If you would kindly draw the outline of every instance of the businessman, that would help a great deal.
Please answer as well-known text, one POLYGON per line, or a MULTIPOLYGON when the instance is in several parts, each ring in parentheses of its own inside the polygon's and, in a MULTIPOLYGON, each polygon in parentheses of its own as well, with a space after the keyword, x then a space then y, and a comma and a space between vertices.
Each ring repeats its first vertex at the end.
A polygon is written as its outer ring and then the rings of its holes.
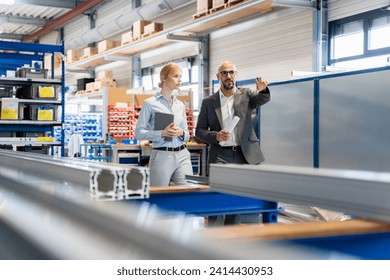
MULTIPOLYGON (((203 99, 198 119, 195 134, 201 141, 209 144, 209 164, 212 163, 224 164, 228 163, 245 164, 259 164, 264 161, 264 157, 260 147, 259 139, 254 131, 252 120, 252 114, 254 110, 270 101, 270 93, 267 81, 261 78, 256 78, 256 91, 253 91, 248 88, 237 89, 235 85, 237 78, 237 70, 235 65, 229 61, 225 61, 219 67, 216 75, 220 84, 220 88, 218 92, 203 99), (239 121, 230 133, 228 129, 231 125, 235 116, 239 117, 239 121)), ((226 217, 216 216, 209 217, 209 225, 230 224, 235 224, 240 223, 240 216, 236 215, 226 215, 226 217)))

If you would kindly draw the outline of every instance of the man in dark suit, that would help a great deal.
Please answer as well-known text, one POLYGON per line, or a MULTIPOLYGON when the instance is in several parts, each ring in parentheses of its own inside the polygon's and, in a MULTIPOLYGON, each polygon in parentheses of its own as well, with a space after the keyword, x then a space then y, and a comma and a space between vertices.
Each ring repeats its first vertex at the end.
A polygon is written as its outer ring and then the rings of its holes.
MULTIPOLYGON (((259 141, 252 124, 252 114, 253 110, 270 101, 270 92, 268 88, 268 82, 259 77, 256 81, 256 93, 247 88, 238 90, 235 85, 237 77, 237 71, 235 66, 232 62, 226 61, 220 65, 216 75, 220 84, 220 90, 216 93, 203 99, 197 122, 195 134, 199 139, 209 145, 209 163, 215 163, 260 164, 264 159, 260 146, 259 141), (231 134, 227 129, 233 121, 235 115, 240 119, 231 134)), ((239 217, 236 215, 227 215, 224 224, 239 223, 239 217)), ((217 220, 221 217, 209 217, 209 221, 218 224, 217 220)))

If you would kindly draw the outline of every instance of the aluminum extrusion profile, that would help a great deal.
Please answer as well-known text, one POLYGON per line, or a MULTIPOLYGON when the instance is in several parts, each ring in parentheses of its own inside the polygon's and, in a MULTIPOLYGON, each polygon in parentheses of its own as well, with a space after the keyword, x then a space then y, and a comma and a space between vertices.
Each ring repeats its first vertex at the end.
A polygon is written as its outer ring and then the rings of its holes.
MULTIPOLYGON (((180 259, 222 259, 226 260, 249 259, 322 259, 335 258, 335 254, 331 252, 309 251, 302 247, 289 244, 265 243, 247 246, 219 240, 209 240, 198 236, 186 216, 172 214, 168 215, 145 203, 139 207, 118 201, 95 203, 81 197, 75 200, 72 196, 57 195, 32 186, 34 180, 30 180, 29 184, 0 173, 0 220, 51 259, 99 259, 103 260, 136 259, 180 259)), ((348 256, 339 255, 338 258, 348 258, 348 256)), ((62 188, 67 189, 66 183, 62 188)))
POLYGON ((150 179, 149 172, 149 168, 139 167, 133 167, 124 171, 124 177, 124 199, 145 198, 149 198, 150 179))
POLYGON ((95 168, 89 168, 85 166, 71 166, 68 164, 62 164, 55 161, 51 161, 49 157, 36 157, 28 156, 29 153, 8 151, 8 150, 0 149, 0 153, 1 167, 7 167, 16 170, 25 172, 34 175, 40 175, 41 179, 47 177, 76 184, 84 187, 88 189, 96 186, 90 186, 91 183, 96 183, 96 181, 91 181, 90 178, 97 178, 100 171, 95 168))
MULTIPOLYGON (((92 203, 85 199, 74 200, 63 196, 55 196, 38 188, 33 188, 28 184, 8 178, 0 173, 0 191, 2 195, 0 201, 1 206, 0 219, 38 247, 51 258, 56 259, 209 259, 219 259, 223 257, 235 256, 233 251, 229 253, 221 251, 212 250, 202 242, 190 237, 186 243, 182 240, 188 237, 187 228, 184 224, 178 228, 174 229, 170 226, 163 228, 160 220, 164 216, 154 210, 143 211, 138 208, 119 202, 112 202, 92 203), (142 218, 151 221, 147 226, 137 226, 136 221, 142 218), (175 235, 182 236, 175 239, 171 237, 175 235), (160 224, 159 229, 152 224, 160 224)), ((178 223, 170 218, 167 223, 178 223)))
POLYGON ((4 165, 12 168, 24 170, 25 172, 41 174, 42 178, 47 176, 68 182, 72 182, 76 184, 81 185, 90 190, 92 197, 98 200, 114 200, 143 198, 148 196, 149 180, 148 171, 142 168, 116 165, 112 165, 100 162, 93 162, 82 160, 65 158, 53 157, 47 155, 23 152, 17 152, 0 149, 0 158, 3 158, 4 165))
POLYGON ((326 209, 339 211, 369 219, 390 222, 390 173, 365 171, 299 167, 275 165, 260 165, 256 166, 227 164, 223 165, 211 164, 210 169, 210 185, 212 189, 223 192, 268 200, 322 207, 326 209))

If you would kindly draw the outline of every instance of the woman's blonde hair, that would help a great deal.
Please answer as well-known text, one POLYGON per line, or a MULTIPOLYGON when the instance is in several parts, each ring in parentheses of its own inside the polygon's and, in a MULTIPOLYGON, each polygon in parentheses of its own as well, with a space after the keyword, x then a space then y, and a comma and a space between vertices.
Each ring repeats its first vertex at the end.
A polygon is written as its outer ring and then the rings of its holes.
POLYGON ((160 81, 158 85, 161 89, 163 83, 167 78, 169 74, 172 70, 179 70, 180 72, 182 71, 180 66, 178 64, 174 63, 170 63, 168 64, 167 64, 161 69, 160 74, 160 81))

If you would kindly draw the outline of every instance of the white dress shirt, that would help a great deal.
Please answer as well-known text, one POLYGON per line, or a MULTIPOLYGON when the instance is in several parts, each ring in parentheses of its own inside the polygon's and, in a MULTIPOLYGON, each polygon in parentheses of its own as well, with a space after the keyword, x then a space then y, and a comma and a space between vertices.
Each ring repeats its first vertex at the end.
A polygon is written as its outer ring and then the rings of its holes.
MULTIPOLYGON (((221 104, 221 108, 223 123, 223 128, 221 129, 227 129, 229 126, 234 117, 234 108, 233 106, 235 93, 230 97, 225 97, 221 90, 220 92, 219 90, 221 104)), ((222 146, 235 146, 237 145, 236 138, 236 132, 235 134, 236 129, 234 129, 233 133, 230 134, 230 136, 229 140, 225 141, 222 146)))

